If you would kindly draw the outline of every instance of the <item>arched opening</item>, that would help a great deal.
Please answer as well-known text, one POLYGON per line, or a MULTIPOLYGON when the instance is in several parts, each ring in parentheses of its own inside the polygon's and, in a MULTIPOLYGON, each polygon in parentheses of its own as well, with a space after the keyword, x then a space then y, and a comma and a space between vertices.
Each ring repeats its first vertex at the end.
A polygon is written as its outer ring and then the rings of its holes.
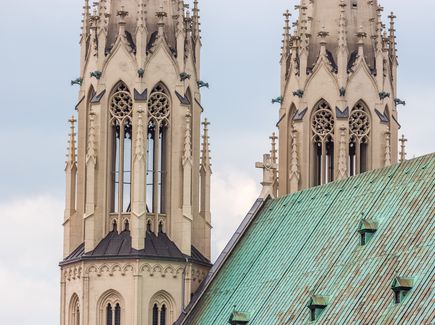
POLYGON ((349 174, 352 176, 365 172, 369 169, 368 163, 369 161, 369 139, 371 128, 370 123, 370 119, 367 107, 362 101, 359 101, 352 110, 349 119, 349 130, 350 134, 349 147, 349 174))
POLYGON ((131 211, 131 174, 132 152, 132 123, 133 101, 129 91, 127 87, 124 83, 120 82, 115 88, 110 99, 110 114, 111 134, 112 144, 111 148, 112 156, 111 162, 112 166, 112 204, 111 208, 112 212, 120 214, 131 211))
POLYGON ((122 307, 124 305, 123 300, 119 293, 113 290, 109 290, 101 296, 97 305, 98 307, 97 320, 96 325, 123 325, 124 311, 122 307))
POLYGON ((160 325, 166 325, 166 319, 167 315, 166 314, 167 310, 166 305, 163 305, 160 312, 160 325))
POLYGON ((153 316, 152 323, 154 325, 158 325, 158 319, 159 313, 157 304, 156 303, 153 307, 153 314, 152 318, 153 316))
POLYGON ((312 178, 314 186, 321 185, 334 181, 334 129, 335 123, 334 116, 329 104, 325 100, 321 100, 314 108, 311 122, 313 135, 312 138, 313 148, 312 163, 313 173, 312 178))
POLYGON ((155 325, 167 325, 171 324, 175 321, 174 316, 175 311, 174 308, 175 304, 173 299, 168 293, 164 291, 160 291, 154 295, 150 302, 150 316, 151 314, 150 324, 155 325))
POLYGON ((124 231, 129 231, 130 230, 129 227, 129 222, 127 219, 124 223, 124 231))
POLYGON ((70 301, 69 312, 69 317, 68 324, 71 325, 80 325, 80 308, 79 299, 77 295, 78 294, 74 294, 71 299, 70 301))
POLYGON ((158 84, 151 92, 148 102, 147 154, 147 210, 154 214, 166 214, 166 194, 165 196, 167 178, 168 134, 168 130, 171 106, 169 94, 166 88, 162 84, 158 84))

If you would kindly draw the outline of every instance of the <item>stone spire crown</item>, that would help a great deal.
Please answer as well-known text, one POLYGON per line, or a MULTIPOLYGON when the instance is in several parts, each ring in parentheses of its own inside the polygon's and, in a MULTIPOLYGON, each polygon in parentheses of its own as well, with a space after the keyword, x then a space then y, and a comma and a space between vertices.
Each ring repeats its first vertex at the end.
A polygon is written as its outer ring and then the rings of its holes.
MULTIPOLYGON (((358 39, 355 34, 362 31, 370 35, 374 35, 375 31, 370 23, 370 20, 377 17, 376 13, 377 7, 377 1, 338 0, 324 0, 319 1, 310 2, 308 10, 310 15, 311 27, 308 33, 312 35, 318 35, 325 28, 330 34, 328 38, 327 50, 335 55, 340 42, 345 41, 340 38, 340 28, 338 28, 340 20, 340 16, 344 14, 342 18, 346 23, 347 44, 350 54, 358 49, 358 39)), ((320 51, 320 45, 316 37, 311 37, 309 44, 310 51, 308 63, 309 67, 315 64, 317 58, 320 51)), ((375 48, 375 44, 373 39, 367 37, 364 42, 366 56, 369 63, 374 62, 375 48)))
POLYGON ((107 46, 110 47, 115 41, 118 34, 119 27, 118 26, 119 21, 118 12, 123 11, 128 12, 128 16, 125 17, 125 30, 133 36, 137 27, 138 21, 146 20, 146 26, 150 36, 154 33, 158 31, 159 19, 155 14, 159 12, 166 12, 168 17, 165 17, 165 36, 170 47, 175 48, 176 38, 176 21, 172 18, 178 14, 178 6, 176 1, 166 0, 141 0, 145 6, 145 11, 138 10, 139 0, 130 1, 122 0, 107 0, 108 26, 107 46))

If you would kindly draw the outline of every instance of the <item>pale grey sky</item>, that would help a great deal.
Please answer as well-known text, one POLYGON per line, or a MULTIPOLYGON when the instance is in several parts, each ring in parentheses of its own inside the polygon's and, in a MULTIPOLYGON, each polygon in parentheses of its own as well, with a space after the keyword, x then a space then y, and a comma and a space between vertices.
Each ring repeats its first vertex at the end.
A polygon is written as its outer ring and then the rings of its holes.
MULTIPOLYGON (((1 48, 0 55, 0 90, 2 121, 0 132, 0 216, 4 229, 0 242, 0 288, 8 294, 0 298, 0 319, 3 324, 18 325, 31 322, 40 325, 58 324, 58 290, 59 274, 56 266, 61 254, 64 177, 63 173, 67 131, 66 120, 73 113, 77 98, 77 88, 69 87, 69 81, 78 77, 79 51, 78 45, 82 5, 82 0, 30 0, 12 1, 0 0, 2 11, 0 23, 1 48)), ((210 83, 211 88, 203 92, 205 115, 212 121, 211 136, 214 175, 213 179, 214 255, 222 248, 255 198, 259 190, 260 172, 254 169, 254 164, 269 148, 269 135, 274 131, 278 116, 278 107, 270 104, 270 99, 279 95, 279 58, 283 20, 282 13, 286 8, 293 8, 297 1, 279 0, 201 0, 201 9, 203 37, 202 78, 210 83)), ((435 136, 435 67, 433 63, 435 46, 432 40, 435 33, 435 0, 381 0, 387 13, 394 9, 398 17, 397 28, 400 66, 399 71, 399 97, 407 101, 407 107, 400 107, 400 121, 409 140, 410 157, 435 151, 433 140, 435 136)))

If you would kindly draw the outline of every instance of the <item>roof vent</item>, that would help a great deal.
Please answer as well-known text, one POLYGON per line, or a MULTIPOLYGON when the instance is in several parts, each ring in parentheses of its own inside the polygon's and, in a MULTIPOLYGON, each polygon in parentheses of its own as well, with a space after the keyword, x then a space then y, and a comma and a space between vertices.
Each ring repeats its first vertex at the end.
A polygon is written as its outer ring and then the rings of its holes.
POLYGON ((392 289, 394 293, 394 298, 395 304, 400 304, 412 289, 414 285, 414 280, 411 278, 401 277, 397 276, 393 281, 392 285, 392 289))
POLYGON ((358 232, 360 235, 360 242, 361 246, 365 246, 372 238, 378 229, 378 225, 377 222, 371 221, 366 219, 362 219, 359 225, 358 232))
POLYGON ((311 321, 315 321, 318 320, 321 315, 326 307, 328 306, 330 298, 327 296, 314 295, 312 296, 311 296, 310 300, 307 306, 309 308, 310 312, 310 317, 311 321))
POLYGON ((241 325, 248 324, 248 323, 250 320, 250 314, 245 312, 234 311, 231 315, 229 320, 228 323, 232 325, 241 325))

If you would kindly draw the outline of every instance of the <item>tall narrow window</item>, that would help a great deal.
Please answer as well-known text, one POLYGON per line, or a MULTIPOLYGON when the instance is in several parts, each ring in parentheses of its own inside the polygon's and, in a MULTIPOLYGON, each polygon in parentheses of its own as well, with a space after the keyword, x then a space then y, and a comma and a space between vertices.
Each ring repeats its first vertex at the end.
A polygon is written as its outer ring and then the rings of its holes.
POLYGON ((110 303, 107 305, 106 312, 106 325, 113 325, 113 313, 112 306, 110 303))
POLYGON ((316 107, 312 119, 313 143, 313 174, 314 185, 321 185, 334 181, 334 144, 333 140, 334 136, 334 117, 330 107, 326 101, 322 100, 316 107))
POLYGON ((121 325, 121 308, 119 304, 117 304, 115 308, 115 325, 121 325))
POLYGON ((170 111, 170 101, 167 90, 161 85, 157 85, 151 92, 148 104, 148 127, 147 170, 147 207, 150 212, 156 214, 164 214, 166 211, 166 200, 165 196, 167 152, 167 132, 169 123, 170 111))
POLYGON ((163 305, 161 309, 160 316, 160 325, 166 325, 166 314, 167 310, 166 305, 163 305))
POLYGON ((120 213, 129 212, 131 208, 131 182, 132 130, 132 116, 133 102, 130 94, 125 84, 121 83, 116 88, 110 100, 110 108, 112 131, 112 167, 112 191, 113 195, 112 212, 120 213))
POLYGON ((78 304, 76 307, 76 312, 75 317, 76 317, 75 321, 75 325, 80 325, 80 309, 78 304))
POLYGON ((362 102, 358 102, 352 110, 349 120, 349 130, 350 134, 349 149, 349 165, 350 177, 366 171, 369 169, 368 162, 368 158, 369 150, 368 150, 370 130, 370 119, 366 107, 362 102))
POLYGON ((159 325, 158 322, 158 315, 159 313, 157 304, 155 304, 153 308, 152 325, 159 325))
POLYGON ((71 325, 80 325, 80 310, 79 299, 77 295, 75 294, 71 297, 70 306, 69 319, 68 324, 71 325))

